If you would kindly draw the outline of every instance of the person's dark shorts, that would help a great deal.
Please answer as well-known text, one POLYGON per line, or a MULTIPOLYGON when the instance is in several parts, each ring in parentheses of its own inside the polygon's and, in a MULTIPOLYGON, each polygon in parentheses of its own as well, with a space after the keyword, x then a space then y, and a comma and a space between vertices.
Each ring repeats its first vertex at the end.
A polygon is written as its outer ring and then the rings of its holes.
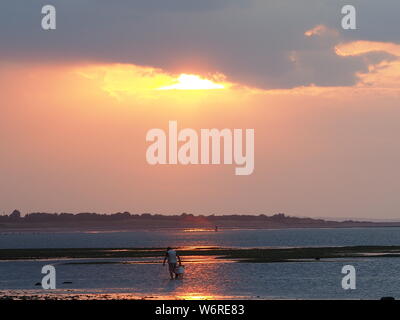
POLYGON ((168 263, 169 267, 169 271, 171 272, 175 272, 176 264, 177 263, 168 263))

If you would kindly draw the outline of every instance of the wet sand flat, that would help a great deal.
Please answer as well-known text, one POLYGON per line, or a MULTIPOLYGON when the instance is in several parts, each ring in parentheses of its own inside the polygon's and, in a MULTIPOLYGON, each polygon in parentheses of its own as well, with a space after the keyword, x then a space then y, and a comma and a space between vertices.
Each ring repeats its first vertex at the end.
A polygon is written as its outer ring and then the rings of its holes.
MULTIPOLYGON (((181 257, 192 256, 214 256, 218 259, 232 260, 236 262, 257 263, 287 262, 296 261, 320 261, 323 259, 369 257, 381 258, 382 257, 400 257, 400 246, 350 246, 346 247, 319 247, 297 248, 260 248, 246 249, 214 247, 187 247, 177 248, 181 257)), ((62 248, 58 249, 0 249, 0 260, 26 260, 49 259, 68 259, 101 258, 151 258, 162 257, 165 253, 165 249, 161 248, 72 248, 69 249, 62 248)))

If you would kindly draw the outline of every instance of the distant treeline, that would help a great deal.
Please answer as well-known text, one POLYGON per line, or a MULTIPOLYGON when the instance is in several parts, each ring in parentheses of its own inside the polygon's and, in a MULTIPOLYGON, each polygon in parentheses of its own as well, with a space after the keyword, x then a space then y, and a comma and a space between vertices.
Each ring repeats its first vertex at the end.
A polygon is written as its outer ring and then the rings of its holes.
POLYGON ((358 223, 352 220, 342 222, 328 221, 322 219, 304 218, 288 216, 282 213, 280 213, 270 216, 264 214, 256 215, 243 215, 239 214, 223 215, 196 215, 184 213, 177 215, 166 215, 145 213, 139 214, 132 214, 128 212, 121 212, 110 214, 86 213, 79 213, 75 214, 71 213, 48 213, 36 212, 27 214, 23 217, 18 210, 14 210, 11 214, 0 216, 0 223, 12 222, 14 223, 19 222, 23 223, 32 222, 58 222, 105 221, 103 222, 111 221, 148 220, 167 221, 191 221, 197 221, 195 220, 212 222, 231 221, 257 221, 288 224, 290 225, 303 224, 322 224, 358 223))

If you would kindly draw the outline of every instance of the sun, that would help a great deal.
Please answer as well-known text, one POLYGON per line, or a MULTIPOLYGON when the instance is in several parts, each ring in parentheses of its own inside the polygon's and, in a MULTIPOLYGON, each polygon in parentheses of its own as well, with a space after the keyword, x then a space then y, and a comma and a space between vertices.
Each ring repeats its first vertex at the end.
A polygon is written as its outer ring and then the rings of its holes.
POLYGON ((198 90, 219 89, 223 89, 225 85, 215 83, 211 80, 203 79, 197 75, 187 74, 181 74, 177 79, 176 83, 171 85, 158 88, 158 90, 198 90))

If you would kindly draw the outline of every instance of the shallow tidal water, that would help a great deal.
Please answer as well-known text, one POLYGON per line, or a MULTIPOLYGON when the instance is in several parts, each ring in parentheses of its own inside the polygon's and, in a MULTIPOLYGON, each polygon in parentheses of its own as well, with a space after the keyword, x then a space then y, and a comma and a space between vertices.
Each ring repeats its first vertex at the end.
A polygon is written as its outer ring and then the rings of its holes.
POLYGON ((400 245, 400 227, 383 228, 363 228, 299 229, 288 229, 274 230, 258 229, 254 230, 246 229, 227 230, 221 229, 218 233, 212 230, 200 229, 154 230, 148 230, 105 232, 0 232, 0 249, 11 248, 106 248, 140 247, 195 246, 242 247, 296 247, 331 246, 400 245))
MULTIPOLYGON (((233 299, 237 298, 252 299, 378 299, 384 296, 400 297, 400 258, 380 257, 341 259, 331 259, 309 262, 263 263, 237 263, 205 256, 203 257, 185 257, 183 262, 186 268, 185 278, 178 280, 170 280, 166 267, 161 266, 162 257, 134 259, 79 259, 0 261, 0 297, 21 295, 64 298, 68 296, 80 299, 84 298, 173 299, 233 299), (45 291, 35 284, 42 280, 41 267, 47 263, 56 266, 57 290, 45 291), (352 264, 356 269, 356 290, 344 290, 341 285, 343 265, 352 264)), ((200 231, 155 231, 96 233, 13 233, 0 235, 0 248, 81 247, 140 247, 189 246, 261 247, 371 245, 400 245, 400 228, 376 228, 369 229, 233 230, 216 232, 200 231)))

